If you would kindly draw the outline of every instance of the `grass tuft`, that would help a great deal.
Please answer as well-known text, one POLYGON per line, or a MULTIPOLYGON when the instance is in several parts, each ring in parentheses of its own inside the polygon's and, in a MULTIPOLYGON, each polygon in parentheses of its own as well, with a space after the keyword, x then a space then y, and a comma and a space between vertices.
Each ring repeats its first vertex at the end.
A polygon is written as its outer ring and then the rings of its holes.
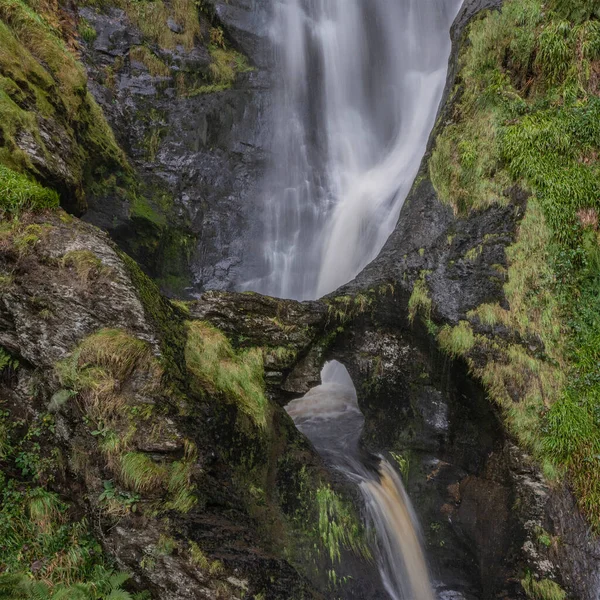
POLYGON ((42 186, 26 176, 16 172, 0 164, 0 217, 4 214, 12 215, 16 215, 25 210, 34 210, 34 211, 58 207, 59 203, 59 197, 56 192, 42 186))
POLYGON ((167 478, 167 471, 165 467, 154 462, 150 457, 145 454, 137 452, 129 452, 124 454, 120 458, 120 476, 123 484, 131 488, 135 491, 141 493, 149 492, 155 490, 161 486, 167 478))
POLYGON ((408 304, 409 320, 412 324, 415 318, 420 311, 426 320, 429 320, 431 316, 432 302, 425 278, 426 273, 424 271, 414 283, 413 290, 408 304))
POLYGON ((536 580, 531 574, 527 574, 521 583, 528 597, 532 600, 565 600, 567 596, 564 590, 556 583, 548 579, 536 580))
POLYGON ((74 268, 81 283, 86 284, 95 279, 101 275, 110 273, 110 269, 103 267, 102 262, 94 253, 88 250, 73 250, 66 253, 61 260, 61 264, 63 268, 73 267, 74 268))
POLYGON ((153 77, 168 77, 170 74, 170 70, 168 66, 146 46, 135 46, 130 49, 130 60, 140 63, 145 66, 153 77))
POLYGON ((461 321, 457 326, 451 327, 447 325, 442 328, 438 335, 438 342, 442 350, 453 357, 465 356, 475 345, 475 337, 472 329, 470 325, 467 321, 461 321))
POLYGON ((187 367, 206 392, 221 394, 226 401, 236 403, 242 412, 249 416, 258 427, 265 428, 270 416, 269 404, 264 392, 264 371, 262 351, 257 348, 244 351, 235 352, 226 337, 215 328, 204 322, 194 321, 188 323, 188 335, 185 353, 187 367))
POLYGON ((148 343, 133 337, 123 330, 113 329, 103 329, 85 339, 80 345, 77 353, 79 366, 90 365, 108 370, 112 376, 120 380, 126 379, 138 365, 151 360, 151 350, 148 343))

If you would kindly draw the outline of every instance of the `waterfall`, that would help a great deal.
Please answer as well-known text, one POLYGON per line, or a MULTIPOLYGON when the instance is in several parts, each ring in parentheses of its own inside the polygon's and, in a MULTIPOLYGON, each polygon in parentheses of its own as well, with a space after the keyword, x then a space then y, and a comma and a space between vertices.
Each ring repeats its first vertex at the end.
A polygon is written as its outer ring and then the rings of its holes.
POLYGON ((272 158, 264 184, 264 250, 262 274, 243 287, 278 297, 310 299, 322 296, 350 280, 375 257, 394 228, 404 200, 417 173, 436 114, 445 81, 450 45, 448 32, 461 0, 275 0, 271 33, 277 57, 279 87, 275 98, 272 158))
POLYGON ((325 383, 311 390, 303 397, 290 403, 286 409, 297 426, 311 441, 319 453, 335 468, 339 470, 359 487, 365 501, 368 519, 377 536, 376 559, 385 589, 393 600, 433 600, 434 596, 431 587, 418 524, 409 499, 395 470, 385 458, 379 456, 379 464, 376 472, 364 465, 360 458, 359 441, 363 426, 364 418, 358 406, 356 392, 347 371, 338 363, 328 363, 324 375, 325 383))
MULTIPOLYGON (((357 275, 378 253, 393 230, 424 153, 442 95, 450 49, 449 28, 462 0, 275 0, 271 32, 277 55, 279 89, 274 100, 272 158, 264 183, 264 246, 262 272, 242 287, 273 296, 297 299, 314 299, 332 291, 357 275)), ((363 424, 351 378, 342 366, 329 363, 322 374, 323 384, 288 406, 288 413, 329 463, 355 482, 363 495, 370 524, 377 534, 377 561, 383 584, 393 600, 434 600, 421 542, 418 524, 401 481, 390 464, 380 456, 377 472, 362 463, 358 446, 363 424)))

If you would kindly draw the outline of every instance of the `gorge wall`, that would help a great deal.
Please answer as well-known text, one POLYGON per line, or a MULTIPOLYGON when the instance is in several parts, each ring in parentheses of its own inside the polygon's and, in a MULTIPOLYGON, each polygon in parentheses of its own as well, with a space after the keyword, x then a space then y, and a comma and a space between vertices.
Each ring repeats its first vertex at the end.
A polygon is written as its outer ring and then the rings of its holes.
MULTIPOLYGON (((79 103, 69 107, 57 68, 31 48, 24 75, 1 56, 2 74, 18 82, 10 98, 26 114, 47 110, 32 126, 3 133, 2 148, 20 160, 2 161, 60 192, 62 207, 109 232, 109 236, 54 207, 20 214, 6 209, 0 231, 1 257, 0 352, 2 511, 30 514, 35 533, 63 540, 58 559, 75 549, 80 558, 71 571, 72 580, 85 579, 103 554, 132 575, 132 588, 159 598, 380 598, 383 593, 366 551, 357 496, 342 478, 328 470, 281 407, 318 383, 325 361, 338 359, 351 373, 366 420, 364 453, 387 453, 398 462, 422 523, 438 596, 443 599, 524 598, 597 600, 600 587, 600 546, 581 510, 586 508, 568 470, 552 474, 549 459, 522 431, 538 427, 531 417, 519 430, 514 414, 532 407, 530 381, 538 382, 543 407, 554 380, 545 381, 553 360, 545 341, 511 321, 518 299, 510 286, 524 262, 514 250, 531 231, 528 226, 540 192, 525 181, 500 180, 501 201, 463 211, 445 197, 439 167, 441 140, 469 117, 470 54, 491 12, 469 24, 480 11, 500 9, 500 0, 466 2, 452 30, 453 52, 444 100, 420 171, 395 230, 377 259, 351 283, 318 302, 301 303, 220 291, 206 292, 191 302, 168 302, 123 250, 135 258, 169 295, 182 297, 205 288, 228 288, 254 235, 256 191, 265 165, 271 80, 264 5, 246 0, 202 3, 194 20, 183 3, 169 17, 167 31, 153 29, 151 16, 128 3, 58 8, 65 39, 79 27, 91 95, 72 91, 79 103), (515 379, 504 373, 515 361, 523 375, 515 379), (223 52, 234 74, 218 71, 223 52), (106 128, 93 99, 101 106, 115 136, 106 128), (42 496, 44 511, 34 510, 42 496)), ((51 580, 59 577, 48 546, 17 560, 7 547, 2 559, 13 571, 29 570, 51 580)), ((18 3, 1 13, 3 25, 20 45, 15 10, 31 11, 18 3)), ((496 96, 531 98, 523 91, 495 87, 496 96)), ((16 546, 33 533, 22 524, 16 546)))

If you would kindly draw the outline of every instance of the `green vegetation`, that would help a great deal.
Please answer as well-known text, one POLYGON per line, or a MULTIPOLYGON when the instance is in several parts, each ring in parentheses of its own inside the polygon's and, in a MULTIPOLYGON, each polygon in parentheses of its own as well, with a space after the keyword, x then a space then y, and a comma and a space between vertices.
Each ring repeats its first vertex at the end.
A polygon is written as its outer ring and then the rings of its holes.
POLYGON ((135 491, 140 493, 147 492, 154 490, 160 486, 166 477, 166 470, 164 466, 156 463, 146 455, 138 452, 128 452, 120 456, 120 477, 124 484, 135 491))
POLYGON ((567 596, 564 590, 556 583, 548 579, 538 580, 534 579, 531 574, 527 574, 521 583, 528 597, 532 600, 565 600, 567 596))
POLYGON ((581 505, 596 532, 600 530, 600 384, 598 369, 600 358, 600 148, 600 26, 597 3, 587 0, 571 1, 555 0, 545 7, 541 0, 506 1, 501 12, 488 12, 472 23, 467 34, 471 43, 463 46, 459 84, 464 91, 453 110, 450 123, 439 136, 430 164, 430 175, 441 199, 462 215, 509 201, 507 190, 516 185, 532 193, 514 245, 506 252, 509 264, 505 292, 509 307, 482 305, 467 315, 474 328, 503 326, 516 333, 519 344, 493 335, 475 335, 467 323, 440 331, 439 343, 451 354, 464 356, 503 410, 511 430, 523 446, 538 458, 548 476, 556 477, 566 472, 581 505))
POLYGON ((161 59, 146 46, 140 46, 131 47, 129 56, 131 60, 143 64, 148 70, 153 77, 168 77, 170 74, 170 69, 161 59))
POLYGON ((58 207, 59 202, 59 198, 57 193, 40 185, 26 176, 16 172, 0 164, 0 217, 6 214, 15 215, 26 210, 39 210, 58 207))
POLYGON ((94 42, 97 36, 97 33, 93 26, 85 19, 81 18, 78 25, 78 32, 81 37, 85 42, 90 43, 94 42))
POLYGON ((430 320, 432 307, 432 302, 425 278, 428 272, 424 271, 414 283, 413 290, 408 304, 409 320, 412 324, 415 318, 419 312, 421 312, 425 320, 430 320))
POLYGON ((0 575, 0 599, 5 600, 141 600, 149 598, 145 593, 131 594, 123 589, 122 585, 130 578, 127 573, 115 572, 100 566, 96 566, 87 581, 70 584, 59 583, 55 584, 32 579, 27 574, 6 574, 0 575))
POLYGON ((188 323, 188 336, 185 355, 187 367, 200 385, 199 391, 220 394, 226 402, 235 402, 243 413, 250 417, 259 428, 264 429, 270 418, 270 407, 264 392, 263 354, 259 348, 235 352, 227 338, 218 330, 205 322, 193 321, 188 323))
POLYGON ((382 284, 376 289, 369 289, 363 292, 350 296, 346 296, 328 297, 324 299, 328 307, 328 311, 330 316, 343 325, 367 311, 378 297, 383 297, 389 294, 393 295, 395 287, 391 284, 382 284))
POLYGON ((212 82, 217 85, 221 85, 230 86, 235 80, 237 73, 246 72, 252 70, 247 61, 246 57, 226 45, 222 29, 220 28, 212 28, 210 33, 211 41, 208 48, 213 61, 209 66, 211 75, 212 82))
POLYGON ((285 477, 287 484, 281 491, 281 505, 291 524, 283 550, 288 560, 313 577, 323 576, 323 559, 329 560, 328 582, 334 590, 339 583, 343 583, 336 573, 343 551, 350 552, 364 559, 370 560, 371 556, 367 536, 359 518, 350 502, 328 484, 323 482, 320 475, 309 469, 303 464, 301 455, 297 458, 289 453, 279 461, 279 475, 285 477))
POLYGON ((85 284, 102 276, 109 276, 113 273, 111 269, 103 266, 102 262, 93 252, 86 250, 73 250, 66 253, 61 260, 61 264, 63 268, 73 267, 80 281, 85 284))
POLYGON ((391 457, 393 458, 401 474, 405 484, 408 482, 408 478, 410 470, 410 461, 408 457, 398 453, 394 452, 390 452, 391 457))
MULTIPOLYGON (((24 135, 29 139, 53 176, 69 190, 69 203, 80 208, 85 206, 84 188, 100 169, 108 167, 115 172, 124 172, 128 170, 127 162, 99 108, 88 91, 85 70, 65 40, 69 40, 70 32, 57 4, 45 3, 39 6, 38 13, 22 0, 1 0, 0 5, 0 101, 0 164, 15 171, 39 174, 27 155, 18 146, 16 140, 24 135), (56 163, 55 151, 46 145, 42 124, 48 120, 54 122, 54 130, 67 150, 61 158, 68 164, 56 163)), ((36 206, 56 205, 56 196, 46 193, 23 180, 14 181, 14 176, 4 170, 0 174, 0 187, 4 187, 4 180, 9 177, 8 185, 15 195, 8 199, 11 204, 23 203, 23 193, 34 196, 28 200, 36 206)))
POLYGON ((9 369, 16 370, 20 362, 12 356, 7 350, 0 346, 0 375, 4 370, 9 369))
POLYGON ((193 564, 197 566, 206 573, 213 576, 217 576, 223 574, 224 569, 222 564, 219 560, 210 561, 206 555, 195 542, 189 542, 189 549, 190 559, 193 564))
POLYGON ((316 498, 319 514, 319 533, 322 543, 327 550, 332 563, 341 560, 341 547, 353 551, 356 555, 370 558, 370 552, 364 540, 362 527, 349 507, 330 486, 321 486, 316 493, 316 498))
POLYGON ((451 327, 447 325, 442 328, 438 335, 438 342, 442 350, 453 357, 464 356, 472 349, 475 344, 475 339, 473 331, 469 323, 465 321, 461 321, 457 326, 451 327))
POLYGON ((550 3, 551 8, 564 18, 579 23, 591 19, 593 16, 600 20, 600 7, 596 0, 552 0, 550 3))
POLYGON ((145 311, 146 317, 156 329, 159 335, 161 354, 161 360, 164 366, 164 372, 163 379, 166 385, 177 382, 185 386, 187 381, 187 372, 182 368, 185 364, 184 352, 186 343, 187 333, 183 320, 171 304, 160 292, 155 282, 150 279, 133 259, 123 252, 119 252, 119 256, 123 261, 145 311))
MULTIPOLYGON (((184 513, 192 509, 196 502, 192 474, 197 455, 194 444, 184 441, 185 456, 180 460, 167 465, 144 453, 136 451, 133 441, 138 428, 150 423, 156 409, 153 404, 141 404, 137 399, 136 386, 142 385, 145 398, 159 397, 171 393, 164 387, 163 372, 148 343, 133 337, 123 330, 104 329, 86 338, 69 357, 55 366, 65 394, 64 402, 73 398, 82 409, 93 436, 97 436, 99 447, 125 490, 117 490, 113 483, 105 484, 102 497, 107 514, 117 515, 128 512, 146 496, 160 497, 160 502, 152 507, 153 511, 175 510, 184 513)), ((161 439, 161 428, 152 428, 148 435, 161 439)))
MULTIPOLYGON (((140 1, 132 0, 117 0, 110 5, 122 6, 134 25, 138 27, 147 41, 156 44, 161 48, 171 50, 180 44, 187 50, 191 50, 201 35, 201 31, 197 5, 193 0, 176 0, 168 4, 161 0, 150 1, 144 0, 140 1), (176 33, 168 27, 167 22, 169 18, 179 25, 180 33, 176 33)), ((98 3, 93 0, 89 4, 98 3)))
POLYGON ((53 436, 55 428, 53 415, 42 414, 27 423, 2 410, 0 416, 0 558, 3 572, 0 576, 0 598, 19 600, 47 598, 77 600, 132 599, 143 597, 128 594, 121 586, 128 578, 127 574, 115 573, 107 562, 85 519, 77 520, 72 517, 78 512, 47 487, 64 468, 59 448, 49 451, 47 443, 53 436))

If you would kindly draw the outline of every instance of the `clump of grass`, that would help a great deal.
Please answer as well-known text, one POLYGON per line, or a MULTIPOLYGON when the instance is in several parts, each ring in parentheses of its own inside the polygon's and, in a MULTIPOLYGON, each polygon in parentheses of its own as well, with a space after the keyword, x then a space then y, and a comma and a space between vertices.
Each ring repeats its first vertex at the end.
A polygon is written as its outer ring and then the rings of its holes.
POLYGON ((77 356, 79 365, 86 365, 90 364, 101 368, 105 368, 116 378, 122 381, 126 379, 141 362, 148 363, 151 359, 151 350, 148 343, 132 336, 125 331, 117 329, 103 329, 83 340, 78 349, 77 356))
POLYGON ((480 323, 489 327, 493 327, 506 320, 506 311, 500 307, 498 303, 494 304, 485 304, 481 305, 474 310, 469 312, 467 316, 470 320, 476 318, 478 319, 480 323))
POLYGON ((415 318, 420 311, 426 320, 429 320, 431 316, 432 302, 425 278, 426 273, 422 273, 419 278, 415 281, 412 293, 408 304, 409 320, 412 324, 415 318))
POLYGON ((176 0, 168 6, 163 0, 156 0, 152 2, 129 0, 124 0, 123 7, 134 25, 140 29, 146 41, 158 44, 161 48, 172 49, 181 44, 188 51, 192 49, 201 32, 197 8, 193 0, 176 0), (174 33, 168 26, 167 22, 170 17, 181 27, 181 33, 174 33))
POLYGON ((550 4, 551 8, 561 15, 562 17, 578 23, 584 22, 594 17, 600 20, 600 7, 596 0, 553 0, 550 4))
POLYGON ((101 260, 92 252, 88 250, 72 250, 64 254, 61 261, 62 268, 74 267, 78 277, 82 283, 87 283, 91 280, 96 278, 101 275, 110 273, 109 268, 104 268, 101 260))
POLYGON ((170 74, 170 70, 168 66, 146 46, 143 45, 139 46, 135 46, 130 49, 130 60, 140 63, 145 66, 153 77, 168 77, 170 74))
POLYGON ((442 328, 438 335, 438 342, 442 350, 453 357, 465 356, 475 345, 475 337, 472 329, 470 325, 467 321, 460 321, 459 325, 452 327, 447 325, 442 328))
POLYGON ((42 186, 26 176, 16 172, 0 164, 0 217, 4 214, 12 215, 16 215, 25 210, 40 210, 59 207, 59 197, 56 192, 42 186))
POLYGON ((217 560, 211 561, 201 549, 196 542, 190 541, 189 544, 189 550, 191 562, 198 567, 204 572, 214 577, 217 577, 223 575, 225 571, 222 562, 217 560))
POLYGON ((167 477, 167 469, 162 465, 155 463, 148 455, 138 452, 128 452, 120 456, 120 477, 123 483, 135 491, 141 493, 149 492, 154 490, 161 486, 165 481, 167 477))
POLYGON ((61 503, 56 495, 47 491, 42 488, 39 488, 31 492, 28 508, 29 515, 33 523, 45 534, 49 533, 52 528, 60 524, 61 520, 61 503))
POLYGON ((197 451, 195 445, 191 443, 186 443, 186 454, 183 460, 174 462, 170 468, 167 486, 170 498, 166 504, 166 510, 175 510, 184 514, 189 512, 197 503, 197 498, 195 494, 195 486, 192 481, 194 466, 197 459, 197 451))
POLYGON ((156 551, 159 555, 168 556, 172 554, 178 546, 177 542, 171 537, 164 534, 160 534, 159 538, 155 547, 156 551))
POLYGON ((547 579, 535 580, 529 572, 522 581, 521 579, 521 583, 528 597, 532 600, 565 600, 567 596, 564 590, 554 581, 547 579))
POLYGON ((258 427, 265 428, 270 414, 268 401, 264 392, 264 372, 262 352, 259 348, 236 353, 225 336, 215 328, 204 322, 194 321, 188 323, 188 335, 185 353, 187 367, 204 389, 210 393, 218 393, 227 401, 236 403, 242 412, 249 416, 258 427))
POLYGON ((86 43, 90 44, 94 42, 97 36, 97 33, 95 29, 85 18, 80 18, 78 25, 78 32, 80 36, 86 43))
POLYGON ((142 371, 146 386, 146 392, 150 393, 159 387, 161 370, 151 351, 149 344, 130 335, 122 330, 103 329, 83 340, 71 356, 58 363, 56 369, 61 385, 77 398, 87 415, 99 426, 103 424, 100 446, 108 457, 117 456, 127 448, 131 436, 136 429, 122 410, 128 401, 121 388, 130 376, 137 370, 142 371))
POLYGON ((400 472, 405 483, 408 482, 408 478, 410 470, 410 461, 408 457, 398 453, 394 452, 390 452, 390 454, 394 460, 400 472))
POLYGON ((316 499, 319 517, 318 523, 320 539, 327 552, 332 563, 339 562, 341 558, 341 549, 344 548, 366 558, 370 558, 371 554, 365 541, 362 527, 351 509, 329 485, 318 487, 316 494, 316 499))

